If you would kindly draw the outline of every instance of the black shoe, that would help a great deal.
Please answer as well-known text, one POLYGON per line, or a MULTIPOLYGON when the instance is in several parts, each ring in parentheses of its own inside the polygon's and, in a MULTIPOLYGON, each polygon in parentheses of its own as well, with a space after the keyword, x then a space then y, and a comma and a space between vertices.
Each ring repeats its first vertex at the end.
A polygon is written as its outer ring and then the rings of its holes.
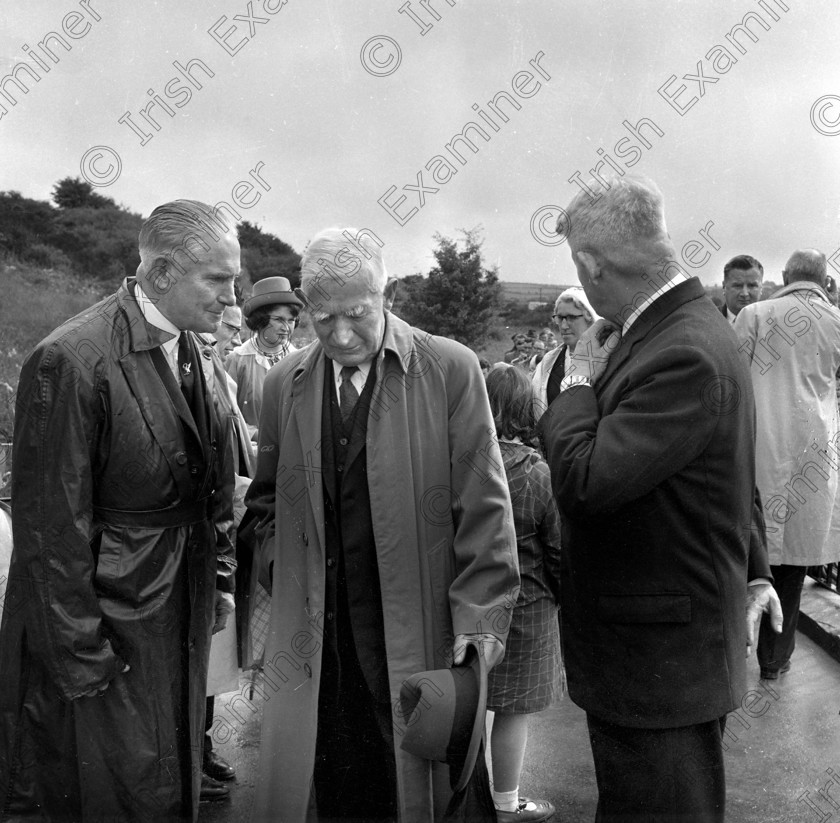
POLYGON ((230 792, 229 788, 222 783, 203 773, 201 778, 200 799, 201 802, 210 801, 210 802, 224 800, 229 798, 230 792))
POLYGON ((760 670, 760 678, 764 680, 774 680, 778 679, 780 675, 788 672, 791 667, 791 662, 789 658, 779 669, 769 669, 762 666, 760 670))
POLYGON ((232 780, 235 776, 235 769, 215 752, 211 750, 205 753, 203 760, 202 769, 204 774, 218 781, 223 781, 232 780))

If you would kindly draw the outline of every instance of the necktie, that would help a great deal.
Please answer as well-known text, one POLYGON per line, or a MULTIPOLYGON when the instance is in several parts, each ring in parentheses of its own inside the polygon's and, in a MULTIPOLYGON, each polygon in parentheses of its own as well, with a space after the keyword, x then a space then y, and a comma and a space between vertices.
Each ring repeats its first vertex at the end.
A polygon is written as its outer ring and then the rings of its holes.
POLYGON ((342 420, 346 423, 352 412, 359 398, 359 394, 352 382, 353 375, 358 371, 358 367, 342 367, 340 374, 341 378, 341 383, 339 389, 339 402, 342 420))
POLYGON ((179 338, 178 347, 178 371, 180 379, 182 392, 188 405, 195 416, 196 411, 195 398, 197 377, 194 370, 199 367, 196 360, 192 355, 192 349, 187 332, 182 332, 179 338))

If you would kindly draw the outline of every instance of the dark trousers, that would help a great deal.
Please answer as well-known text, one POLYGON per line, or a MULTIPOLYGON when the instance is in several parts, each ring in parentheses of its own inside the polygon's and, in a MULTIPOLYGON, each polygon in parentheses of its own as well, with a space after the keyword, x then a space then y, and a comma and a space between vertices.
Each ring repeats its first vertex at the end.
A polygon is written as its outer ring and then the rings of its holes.
POLYGON ((795 648, 796 632, 798 621, 801 594, 807 569, 806 566, 774 565, 770 567, 774 578, 774 587, 779 597, 783 613, 782 634, 777 634, 772 628, 768 614, 762 615, 757 648, 757 658, 761 668, 777 672, 790 658, 795 648))
POLYGON ((215 698, 212 695, 207 697, 206 704, 204 747, 203 752, 205 758, 213 749, 212 735, 210 733, 213 723, 215 698))
POLYGON ((391 821, 397 819, 396 774, 391 709, 389 702, 381 703, 374 701, 355 654, 344 648, 340 661, 325 659, 325 668, 321 676, 314 782, 318 821, 391 821))
POLYGON ((721 738, 726 718, 679 728, 643 729, 618 726, 586 714, 599 794, 595 823, 723 823, 725 807, 725 776, 721 738))

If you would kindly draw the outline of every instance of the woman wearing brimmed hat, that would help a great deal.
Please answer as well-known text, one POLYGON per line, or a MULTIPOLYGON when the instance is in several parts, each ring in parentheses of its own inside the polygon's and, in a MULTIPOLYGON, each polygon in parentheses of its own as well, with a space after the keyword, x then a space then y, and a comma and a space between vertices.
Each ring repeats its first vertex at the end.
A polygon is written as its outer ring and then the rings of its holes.
POLYGON ((291 335, 298 322, 298 316, 303 304, 295 295, 287 278, 276 276, 265 278, 254 284, 252 296, 244 303, 243 312, 246 324, 253 334, 250 339, 232 351, 225 363, 226 369, 237 383, 237 401, 248 427, 252 439, 256 441, 259 422, 264 380, 269 369, 295 349, 291 342, 291 335))

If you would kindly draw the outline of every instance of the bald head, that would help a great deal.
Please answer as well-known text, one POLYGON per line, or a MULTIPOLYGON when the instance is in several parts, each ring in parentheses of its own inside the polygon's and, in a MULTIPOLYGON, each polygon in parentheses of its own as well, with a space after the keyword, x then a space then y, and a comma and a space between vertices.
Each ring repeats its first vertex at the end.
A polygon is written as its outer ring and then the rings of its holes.
POLYGON ((803 281, 812 282, 825 288, 827 269, 827 263, 825 255, 816 249, 804 249, 795 251, 788 260, 783 271, 783 278, 785 286, 792 282, 803 281))

